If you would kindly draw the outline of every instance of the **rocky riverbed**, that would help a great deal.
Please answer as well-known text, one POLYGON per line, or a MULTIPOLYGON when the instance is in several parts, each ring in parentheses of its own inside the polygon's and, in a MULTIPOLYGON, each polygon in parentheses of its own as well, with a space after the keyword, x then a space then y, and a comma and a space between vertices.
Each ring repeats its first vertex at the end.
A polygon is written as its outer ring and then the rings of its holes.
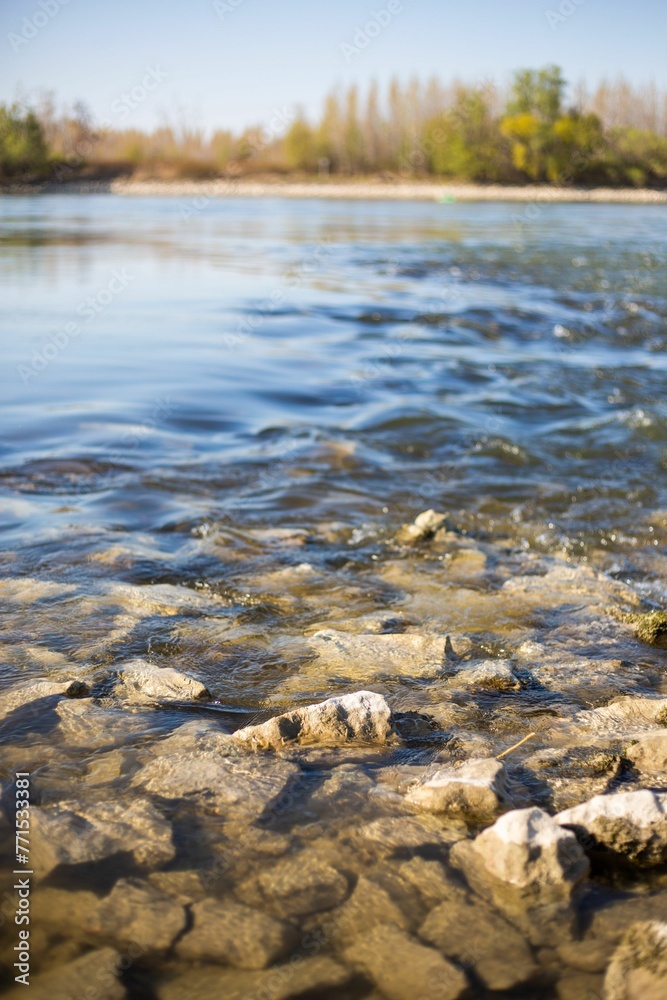
MULTIPOLYGON (((295 1000, 454 1000, 467 997, 566 1000, 658 1000, 667 994, 667 626, 634 584, 592 557, 577 563, 499 538, 476 537, 445 513, 429 511, 390 532, 368 522, 361 531, 329 521, 311 529, 206 525, 177 554, 136 533, 111 538, 105 547, 83 534, 69 540, 87 577, 75 581, 62 559, 27 568, 14 556, 3 564, 4 654, 11 679, 0 700, 3 843, 13 854, 13 773, 31 771, 32 997, 295 1000), (126 582, 145 565, 157 581, 182 559, 225 566, 225 582, 126 582)), ((14 940, 7 940, 0 957, 9 990, 14 940)), ((10 900, 13 875, 7 874, 0 891, 10 900)))

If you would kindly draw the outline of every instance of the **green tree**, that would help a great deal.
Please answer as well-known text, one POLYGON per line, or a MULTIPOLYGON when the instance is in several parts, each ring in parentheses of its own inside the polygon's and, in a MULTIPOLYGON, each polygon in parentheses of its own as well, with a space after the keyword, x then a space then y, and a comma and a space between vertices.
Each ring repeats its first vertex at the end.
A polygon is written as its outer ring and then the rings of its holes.
POLYGON ((48 150, 41 125, 32 111, 23 111, 16 105, 8 106, 0 105, 0 179, 35 179, 44 175, 48 165, 48 150))
POLYGON ((507 150, 488 105, 484 92, 481 88, 471 89, 459 88, 453 109, 429 121, 425 129, 423 145, 428 154, 429 168, 433 173, 452 178, 481 182, 497 181, 504 179, 508 172, 509 161, 507 150))
POLYGON ((318 157, 317 138, 313 130, 303 116, 299 115, 294 121, 285 135, 285 158, 288 169, 312 171, 317 169, 318 157))

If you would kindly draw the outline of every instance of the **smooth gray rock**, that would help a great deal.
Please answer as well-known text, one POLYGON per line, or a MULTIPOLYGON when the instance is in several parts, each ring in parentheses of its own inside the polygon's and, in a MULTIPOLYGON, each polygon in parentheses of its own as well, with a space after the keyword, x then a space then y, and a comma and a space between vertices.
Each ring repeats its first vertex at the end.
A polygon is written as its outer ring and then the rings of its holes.
POLYGON ((137 704, 151 703, 157 701, 193 701, 210 699, 211 695, 207 688, 200 682, 170 667, 161 668, 141 659, 135 659, 120 666, 114 690, 116 696, 137 704))
POLYGON ((554 821, 574 831, 579 839, 590 849, 602 848, 623 856, 639 866, 648 867, 667 861, 667 793, 658 793, 647 790, 596 796, 587 802, 557 814, 554 821))
POLYGON ((31 829, 30 834, 31 862, 38 878, 43 878, 59 865, 70 865, 95 862, 121 852, 131 852, 136 864, 146 867, 160 866, 171 860, 175 855, 171 826, 148 800, 137 800, 90 803, 67 801, 51 806, 31 808, 31 829))
POLYGON ((407 801, 430 812, 443 812, 473 818, 493 817, 505 809, 511 808, 513 803, 506 784, 506 772, 502 763, 494 758, 482 758, 467 761, 461 764, 438 769, 423 782, 410 789, 406 797, 407 801))
POLYGON ((663 1000, 667 995, 667 923, 655 921, 636 923, 629 928, 623 940, 615 952, 606 973, 604 983, 604 1000, 663 1000))
POLYGON ((123 879, 118 881, 109 895, 101 901, 88 920, 88 929, 93 933, 109 938, 125 949, 129 945, 141 954, 153 952, 165 953, 186 925, 186 915, 184 907, 175 902, 173 898, 149 883, 138 879, 123 879))
POLYGON ((354 968, 370 978, 387 1000, 414 1000, 418 997, 438 996, 438 1000, 456 1000, 468 992, 468 981, 462 970, 435 950, 422 944, 398 928, 390 925, 380 925, 361 937, 344 952, 345 961, 354 968))
POLYGON ((252 908, 229 900, 221 901, 206 899, 192 905, 193 927, 177 944, 176 951, 180 957, 189 961, 214 961, 244 969, 263 969, 288 953, 298 940, 297 932, 293 927, 252 908))
POLYGON ((236 739, 255 748, 279 748, 290 743, 343 743, 354 741, 384 744, 392 739, 391 711, 383 696, 369 691, 360 691, 355 693, 331 698, 323 702, 306 706, 273 718, 262 724, 245 727, 234 734, 236 739))

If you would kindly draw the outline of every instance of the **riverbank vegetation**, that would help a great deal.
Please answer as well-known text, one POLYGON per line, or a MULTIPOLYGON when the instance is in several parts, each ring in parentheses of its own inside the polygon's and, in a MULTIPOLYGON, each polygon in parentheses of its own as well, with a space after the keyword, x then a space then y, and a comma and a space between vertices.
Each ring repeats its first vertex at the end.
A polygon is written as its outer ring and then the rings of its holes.
POLYGON ((569 88, 557 66, 540 69, 518 71, 506 92, 489 82, 476 85, 413 80, 404 85, 393 79, 383 91, 375 82, 362 94, 356 86, 327 96, 319 121, 310 121, 301 111, 272 113, 269 120, 238 135, 222 129, 209 134, 188 125, 164 126, 151 132, 115 126, 112 120, 96 125, 84 105, 78 103, 69 113, 57 113, 52 98, 43 99, 34 106, 0 106, 0 181, 62 181, 120 176, 166 179, 248 176, 266 174, 327 177, 382 175, 390 179, 438 178, 481 183, 633 186, 667 187, 667 95, 652 85, 638 88, 621 79, 589 91, 584 84, 569 88))

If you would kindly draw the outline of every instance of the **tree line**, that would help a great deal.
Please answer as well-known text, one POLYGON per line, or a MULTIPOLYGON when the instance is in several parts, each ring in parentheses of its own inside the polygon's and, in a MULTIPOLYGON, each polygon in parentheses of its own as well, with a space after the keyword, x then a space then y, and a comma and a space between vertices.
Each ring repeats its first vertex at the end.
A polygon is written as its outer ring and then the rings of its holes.
POLYGON ((57 114, 52 98, 46 97, 36 107, 0 106, 0 180, 71 180, 90 177, 125 175, 168 178, 286 174, 328 176, 384 175, 388 178, 436 178, 483 183, 542 183, 592 185, 664 186, 667 182, 667 95, 651 85, 636 87, 624 80, 604 81, 591 91, 582 83, 571 89, 571 100, 566 103, 567 84, 558 66, 518 70, 506 92, 491 83, 471 84, 412 80, 404 84, 394 78, 384 89, 374 82, 363 93, 355 86, 328 94, 318 120, 309 120, 303 112, 274 116, 266 125, 249 128, 239 135, 220 129, 209 135, 185 122, 146 132, 133 128, 97 128, 83 103, 76 105, 69 114, 57 114))

